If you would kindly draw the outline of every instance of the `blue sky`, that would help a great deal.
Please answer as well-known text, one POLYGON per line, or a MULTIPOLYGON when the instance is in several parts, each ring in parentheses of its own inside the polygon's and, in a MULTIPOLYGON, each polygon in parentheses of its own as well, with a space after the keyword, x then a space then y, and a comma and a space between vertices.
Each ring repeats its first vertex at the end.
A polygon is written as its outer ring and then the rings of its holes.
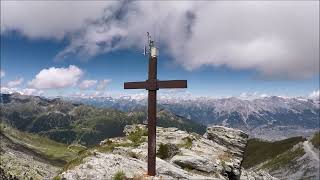
MULTIPOLYGON (((319 89, 319 58, 318 54, 319 40, 312 39, 319 36, 315 14, 309 14, 304 17, 309 23, 313 36, 309 37, 311 32, 302 30, 291 32, 297 39, 296 41, 282 34, 283 29, 272 29, 268 32, 255 27, 256 20, 250 20, 254 24, 248 25, 247 29, 255 29, 251 34, 266 34, 272 32, 279 35, 271 38, 250 35, 246 34, 245 29, 237 35, 220 34, 216 27, 206 27, 206 20, 200 19, 203 15, 189 7, 185 7, 178 3, 174 8, 181 7, 181 13, 191 12, 195 15, 186 15, 186 22, 182 26, 166 28, 166 24, 151 24, 138 31, 131 25, 130 7, 139 8, 145 4, 128 4, 123 16, 99 24, 99 18, 109 16, 88 12, 88 17, 94 19, 93 23, 86 24, 86 29, 82 25, 88 21, 77 20, 80 24, 78 28, 69 27, 67 20, 57 20, 53 30, 45 28, 46 23, 39 19, 24 19, 23 10, 20 14, 13 14, 16 5, 1 3, 1 69, 2 73, 1 82, 2 91, 9 90, 33 94, 41 93, 46 96, 66 96, 78 94, 99 95, 104 96, 133 94, 143 92, 138 90, 123 90, 123 81, 139 81, 147 79, 147 58, 141 54, 145 39, 143 30, 151 29, 151 35, 159 42, 160 54, 158 62, 158 78, 162 80, 179 79, 188 79, 188 89, 176 93, 189 93, 195 96, 212 96, 216 97, 277 95, 284 96, 307 96, 319 89), (184 34, 175 35, 175 29, 185 30, 184 34), (300 50, 299 43, 310 48, 305 50, 300 50), (212 28, 212 32, 217 31, 216 33, 208 33, 203 29, 212 28), (101 33, 101 26, 108 30, 101 33), (44 26, 40 26, 36 23, 43 23, 44 26), (125 21, 125 25, 117 25, 125 21), (278 52, 282 48, 287 51, 278 52), (230 41, 235 44, 225 44, 230 41), (187 24, 192 27, 183 27, 187 24), (57 76, 52 79, 48 76, 57 76), (215 42, 220 42, 221 46, 215 42)), ((245 11, 245 8, 252 6, 241 4, 232 8, 246 12, 250 15, 251 10, 245 11)), ((47 4, 39 4, 28 5, 36 11, 42 8, 46 8, 47 4)), ((152 20, 159 18, 159 22, 165 17, 162 13, 171 13, 161 11, 159 17, 155 16, 152 20)), ((319 9, 306 5, 306 9, 311 8, 315 13, 319 13, 319 9)), ((284 20, 291 17, 289 13, 283 15, 279 14, 284 20)), ((106 4, 104 8, 119 6, 114 4, 106 4)), ((231 5, 219 5, 212 4, 212 9, 216 6, 231 7, 231 5)), ((285 28, 290 28, 300 24, 288 24, 285 28)), ((53 18, 53 14, 44 14, 43 17, 53 18)), ((231 25, 227 21, 223 25, 227 27, 231 25)), ((288 4, 288 7, 294 9, 295 5, 288 4)), ((112 18, 117 12, 110 12, 112 18)), ((174 22, 185 21, 178 18, 174 22)), ((171 20, 181 16, 177 14, 171 20)), ((280 14, 283 7, 278 7, 280 14)), ((242 17, 244 22, 249 17, 242 17)), ((57 9, 62 4, 57 3, 57 9)), ((261 15, 263 19, 268 16, 261 15)), ((197 6, 204 8, 201 4, 197 6)), ((43 10, 39 13, 47 12, 43 10)))

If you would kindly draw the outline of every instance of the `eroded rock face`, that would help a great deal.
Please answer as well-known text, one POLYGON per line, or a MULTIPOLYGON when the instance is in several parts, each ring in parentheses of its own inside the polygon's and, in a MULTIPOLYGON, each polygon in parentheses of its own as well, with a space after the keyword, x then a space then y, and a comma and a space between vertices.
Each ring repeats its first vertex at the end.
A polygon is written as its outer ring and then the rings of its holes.
POLYGON ((143 179, 178 179, 240 179, 241 171, 241 163, 248 136, 241 131, 229 128, 219 126, 215 126, 208 128, 204 136, 179 130, 176 128, 167 128, 157 127, 157 151, 159 157, 166 157, 163 159, 157 158, 157 177, 146 177, 147 171, 147 147, 146 136, 131 138, 130 134, 137 131, 145 130, 147 126, 141 125, 127 125, 124 131, 127 137, 121 138, 111 138, 101 143, 101 149, 108 149, 108 152, 98 152, 93 156, 83 159, 83 163, 61 174, 63 178, 70 179, 111 179, 120 170, 124 172, 126 177, 130 178, 139 177, 143 177, 143 179), (163 146, 161 151, 158 150, 160 145, 163 146))
POLYGON ((212 160, 208 159, 204 157, 199 156, 195 154, 191 155, 180 155, 174 156, 171 160, 172 163, 176 164, 181 167, 184 168, 196 169, 196 170, 208 173, 217 172, 221 171, 223 169, 218 169, 218 164, 212 160))
POLYGON ((204 135, 204 137, 226 147, 236 155, 242 156, 246 146, 248 135, 245 133, 243 131, 225 127, 221 126, 211 126, 213 127, 208 127, 206 132, 204 135))

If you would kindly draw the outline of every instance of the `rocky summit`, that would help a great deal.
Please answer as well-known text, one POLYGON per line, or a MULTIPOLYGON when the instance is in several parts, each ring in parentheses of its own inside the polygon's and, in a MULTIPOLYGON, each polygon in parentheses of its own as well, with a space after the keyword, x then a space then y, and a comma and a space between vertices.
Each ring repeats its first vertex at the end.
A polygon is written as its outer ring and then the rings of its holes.
MULTIPOLYGON (((240 179, 241 173, 241 165, 247 141, 248 135, 241 131, 220 126, 209 127, 203 136, 197 134, 179 130, 176 128, 169 128, 157 127, 157 175, 154 177, 147 176, 147 130, 145 125, 127 125, 124 130, 125 137, 110 138, 101 142, 99 147, 88 150, 78 164, 70 164, 68 168, 58 176, 66 179, 114 179, 118 178, 137 179, 240 179)), ((244 177, 253 177, 248 171, 244 177)))

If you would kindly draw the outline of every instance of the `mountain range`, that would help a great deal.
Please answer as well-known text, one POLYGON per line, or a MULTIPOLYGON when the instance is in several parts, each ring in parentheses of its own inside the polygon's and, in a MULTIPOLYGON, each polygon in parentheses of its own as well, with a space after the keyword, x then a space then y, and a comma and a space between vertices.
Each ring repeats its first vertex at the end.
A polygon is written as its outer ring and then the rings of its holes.
MULTIPOLYGON (((266 139, 282 139, 295 136, 305 135, 307 136, 315 132, 319 127, 319 115, 320 111, 319 107, 319 99, 295 98, 290 98, 275 96, 261 98, 248 100, 234 97, 217 99, 213 98, 163 98, 158 101, 158 108, 167 110, 176 115, 184 117, 198 123, 206 126, 215 125, 220 125, 240 129, 246 132, 251 136, 266 139)), ((99 107, 103 107, 114 108, 119 110, 128 112, 145 111, 147 102, 145 98, 133 98, 129 96, 114 98, 110 97, 88 98, 66 98, 74 102, 78 102, 99 107)))
MULTIPOLYGON (((173 98, 163 98, 158 101, 158 120, 157 125, 164 127, 177 127, 183 130, 204 133, 206 126, 216 125, 220 125, 233 128, 240 129, 247 133, 252 137, 270 140, 278 140, 296 136, 309 136, 319 129, 319 100, 315 99, 297 98, 288 98, 272 96, 258 99, 246 100, 233 97, 229 98, 216 99, 210 98, 195 98, 191 99, 173 98)), ((0 118, 21 130, 43 134, 60 142, 67 143, 71 143, 75 141, 91 145, 96 144, 104 138, 108 137, 121 135, 123 127, 128 124, 139 123, 147 123, 146 98, 134 98, 127 96, 116 98, 109 97, 89 98, 47 98, 36 96, 28 96, 17 94, 1 94, 1 104, 2 112, 0 118), (112 130, 105 131, 104 129, 113 126, 112 130), (92 135, 97 138, 91 140, 92 135)))
MULTIPOLYGON (((318 179, 319 163, 319 101, 297 98, 266 97, 262 99, 252 100, 244 100, 236 98, 216 99, 205 98, 182 100, 172 99, 160 100, 157 115, 157 153, 160 164, 159 177, 174 178, 179 177, 187 179, 192 177, 212 179, 271 179, 318 179), (261 135, 270 141, 253 138, 261 135), (298 136, 290 138, 295 133, 290 133, 290 127, 298 136), (224 126, 237 127, 245 131, 229 128, 224 126), (283 140, 276 140, 280 136, 283 140), (252 134, 256 131, 261 134, 252 134)), ((19 178, 51 179, 56 175, 55 179, 95 179, 105 177, 116 179, 116 177, 133 177, 135 172, 145 173, 146 143, 146 122, 147 114, 145 106, 145 99, 133 99, 128 97, 114 98, 64 98, 48 98, 36 96, 30 96, 14 94, 0 94, 1 121, 0 126, 1 153, 0 178, 5 179, 13 175, 19 178), (124 168, 125 172, 119 171, 118 167, 124 168)))

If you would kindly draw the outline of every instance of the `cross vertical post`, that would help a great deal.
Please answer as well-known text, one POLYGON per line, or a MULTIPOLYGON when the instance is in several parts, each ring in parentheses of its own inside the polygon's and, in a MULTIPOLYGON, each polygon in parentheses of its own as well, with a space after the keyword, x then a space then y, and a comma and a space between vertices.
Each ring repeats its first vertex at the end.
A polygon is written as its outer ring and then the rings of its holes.
MULTIPOLYGON (((158 53, 157 49, 154 45, 154 42, 150 40, 149 32, 148 35, 149 51, 145 54, 149 54, 149 65, 148 78, 146 81, 134 82, 124 82, 124 89, 144 89, 148 90, 148 175, 152 176, 156 176, 156 124, 157 102, 157 91, 161 88, 187 88, 187 80, 179 80, 159 81, 157 78, 157 59, 158 53)), ((146 49, 145 47, 145 51, 147 51, 146 49)))
MULTIPOLYGON (((149 88, 148 93, 148 175, 154 176, 156 173, 156 144, 156 119, 157 99, 156 101, 157 93, 157 89, 156 87, 154 88, 149 88)), ((157 78, 157 57, 155 56, 156 57, 149 56, 149 67, 148 80, 151 84, 151 82, 155 82, 156 84, 157 78)))

